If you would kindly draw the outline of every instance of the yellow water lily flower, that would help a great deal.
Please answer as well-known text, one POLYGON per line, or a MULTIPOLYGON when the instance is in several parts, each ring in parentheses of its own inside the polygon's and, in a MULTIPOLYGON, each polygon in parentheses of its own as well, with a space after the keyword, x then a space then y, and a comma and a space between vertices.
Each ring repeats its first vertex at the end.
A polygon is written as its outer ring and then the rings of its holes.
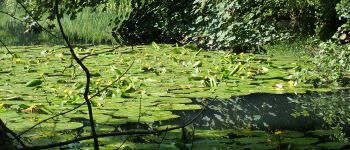
POLYGON ((274 132, 274 134, 280 136, 282 133, 282 131, 280 130, 278 130, 274 132))
POLYGON ((294 86, 294 81, 288 81, 288 85, 290 86, 294 86))
POLYGON ((239 54, 239 55, 241 59, 244 55, 244 54, 243 52, 239 54))

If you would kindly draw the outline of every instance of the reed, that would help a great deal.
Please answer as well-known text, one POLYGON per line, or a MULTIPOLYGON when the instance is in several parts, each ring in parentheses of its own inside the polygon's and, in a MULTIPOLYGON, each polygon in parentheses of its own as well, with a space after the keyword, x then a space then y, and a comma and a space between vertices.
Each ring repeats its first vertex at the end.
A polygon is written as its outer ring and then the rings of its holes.
MULTIPOLYGON (((102 7, 94 10, 90 8, 85 8, 82 12, 78 14, 76 20, 70 20, 68 16, 66 16, 62 19, 62 23, 64 27, 65 31, 69 37, 70 41, 74 44, 111 44, 115 42, 114 38, 112 36, 112 30, 114 26, 120 27, 122 22, 126 20, 129 16, 132 10, 131 5, 132 0, 121 0, 117 3, 106 3, 107 10, 102 12, 102 7)), ((25 25, 22 23, 4 14, 0 13, 0 37, 6 44, 11 45, 20 45, 43 44, 62 44, 62 41, 60 39, 56 39, 48 34, 44 32, 40 33, 25 33, 25 25)), ((4 4, 0 5, 0 10, 8 12, 12 12, 14 8, 13 6, 7 6, 4 4)), ((24 12, 17 8, 15 16, 19 18, 23 18, 24 12)), ((52 32, 57 34, 59 33, 56 27, 52 32)), ((39 22, 45 26, 47 23, 43 21, 39 22)))

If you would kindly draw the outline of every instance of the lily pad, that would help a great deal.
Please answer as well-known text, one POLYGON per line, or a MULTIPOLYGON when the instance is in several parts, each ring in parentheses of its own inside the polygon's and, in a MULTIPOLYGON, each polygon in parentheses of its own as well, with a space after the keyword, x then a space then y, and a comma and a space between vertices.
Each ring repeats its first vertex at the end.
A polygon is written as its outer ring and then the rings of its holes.
POLYGON ((315 131, 311 131, 307 132, 310 133, 314 135, 321 136, 328 136, 333 135, 339 133, 339 131, 335 130, 313 130, 315 131))
POLYGON ((74 122, 70 122, 68 123, 47 123, 41 126, 44 129, 52 130, 56 132, 62 131, 65 130, 71 130, 83 127, 83 124, 82 123, 74 122))
MULTIPOLYGON (((115 127, 111 126, 103 125, 96 125, 96 131, 100 133, 103 132, 111 132, 115 131, 115 127)), ((83 128, 85 130, 83 131, 91 132, 91 127, 89 126, 87 126, 83 128)))
POLYGON ((244 137, 240 138, 234 140, 236 141, 243 144, 252 144, 261 143, 265 143, 269 140, 265 137, 244 137))
POLYGON ((264 131, 258 130, 250 130, 243 129, 239 130, 233 130, 232 133, 239 136, 250 136, 263 137, 267 137, 268 135, 268 133, 264 131))
POLYGON ((26 87, 33 87, 38 86, 43 83, 43 81, 39 79, 34 79, 36 80, 32 80, 26 83, 26 87))
POLYGON ((323 149, 329 149, 327 150, 334 149, 341 149, 345 146, 349 144, 341 142, 325 142, 327 143, 323 143, 317 144, 317 146, 323 149))
POLYGON ((306 137, 304 138, 297 138, 287 139, 286 142, 291 144, 302 145, 308 145, 313 144, 318 142, 318 139, 316 138, 306 137))
POLYGON ((297 138, 305 136, 303 135, 305 134, 297 131, 292 131, 284 130, 286 131, 282 131, 282 137, 293 138, 297 138))

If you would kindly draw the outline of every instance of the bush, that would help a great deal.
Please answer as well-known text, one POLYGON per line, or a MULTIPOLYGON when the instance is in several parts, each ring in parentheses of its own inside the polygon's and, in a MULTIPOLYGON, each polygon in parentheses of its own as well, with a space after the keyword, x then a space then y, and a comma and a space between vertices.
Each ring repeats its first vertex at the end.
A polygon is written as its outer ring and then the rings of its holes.
POLYGON ((294 37, 305 36, 317 34, 323 39, 329 39, 334 33, 339 25, 334 23, 334 18, 336 18, 335 6, 338 1, 314 0, 307 1, 301 0, 284 0, 280 1, 272 0, 224 0, 196 0, 193 4, 192 14, 196 17, 193 27, 187 33, 187 39, 207 48, 212 49, 238 49, 255 47, 259 47, 267 43, 289 38, 294 37))
POLYGON ((316 66, 314 71, 319 75, 320 79, 321 79, 319 84, 330 84, 330 83, 336 86, 345 86, 350 85, 350 44, 344 45, 340 45, 334 42, 328 41, 326 42, 321 42, 319 45, 319 50, 316 54, 312 61, 316 66))
POLYGON ((350 6, 350 1, 346 0, 341 0, 340 3, 337 4, 336 9, 340 19, 345 21, 345 23, 341 26, 346 30, 350 30, 350 8, 349 10, 350 6))
POLYGON ((187 42, 193 42, 203 47, 212 49, 216 48, 231 49, 237 47, 246 47, 259 46, 267 42, 281 39, 289 37, 289 33, 294 32, 306 33, 313 32, 314 28, 310 22, 310 18, 316 16, 312 13, 311 4, 304 6, 304 2, 294 3, 289 2, 287 6, 284 1, 275 1, 271 0, 267 1, 241 1, 237 0, 233 1, 221 1, 207 0, 187 1, 183 0, 177 1, 173 0, 167 1, 154 0, 141 4, 137 1, 133 1, 133 10, 129 19, 124 22, 118 30, 121 36, 129 43, 134 43, 138 44, 145 43, 149 43, 153 41, 160 42, 179 42, 185 37, 187 42), (286 19, 288 25, 293 26, 290 28, 285 28, 286 19), (297 21, 306 20, 301 24, 297 21), (300 9, 304 11, 295 11, 300 9), (306 27, 300 30, 300 27, 306 27))
POLYGON ((160 0, 154 0, 145 2, 133 1, 132 13, 131 13, 129 18, 121 24, 120 28, 117 28, 119 34, 127 43, 132 44, 137 44, 150 43, 153 41, 161 43, 170 43, 179 42, 184 36, 183 30, 188 27, 191 23, 192 18, 189 13, 189 9, 191 5, 191 1, 183 0, 170 0, 166 1, 160 0))
POLYGON ((340 20, 339 19, 337 15, 336 6, 339 2, 341 0, 314 0, 314 2, 316 10, 316 15, 315 13, 316 19, 316 33, 319 39, 323 41, 326 41, 330 39, 336 32, 338 27, 340 27, 344 22, 340 20))
POLYGON ((338 38, 340 40, 341 44, 345 44, 350 42, 350 12, 349 7, 350 9, 350 1, 345 0, 341 0, 340 3, 337 4, 336 9, 339 17, 342 22, 344 22, 344 23, 339 29, 338 27, 338 31, 335 35, 334 38, 338 38))
POLYGON ((235 0, 224 0, 220 1, 212 0, 196 0, 194 3, 192 14, 197 16, 193 26, 188 32, 187 40, 192 41, 199 44, 200 46, 211 49, 239 49, 257 46, 259 47, 267 42, 280 39, 287 37, 285 33, 281 33, 277 32, 275 24, 270 19, 273 14, 271 4, 267 1, 245 0, 247 1, 235 0))

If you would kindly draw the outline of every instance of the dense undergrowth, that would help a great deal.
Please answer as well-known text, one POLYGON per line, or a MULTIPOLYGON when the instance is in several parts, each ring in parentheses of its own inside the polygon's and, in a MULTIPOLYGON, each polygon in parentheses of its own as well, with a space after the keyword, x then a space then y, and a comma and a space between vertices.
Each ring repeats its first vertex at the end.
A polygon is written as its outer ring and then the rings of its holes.
MULTIPOLYGON (((127 0, 115 2, 110 0, 105 3, 101 4, 92 8, 82 9, 73 12, 69 11, 63 21, 66 30, 72 41, 77 43, 102 44, 114 40, 109 36, 112 35, 116 38, 122 37, 127 43, 134 44, 149 43, 153 41, 159 43, 168 42, 192 42, 203 47, 213 49, 229 49, 233 50, 240 47, 251 47, 260 46, 270 43, 274 43, 278 40, 314 36, 319 39, 324 40, 330 39, 332 36, 342 24, 345 29, 349 26, 346 19, 349 13, 347 10, 348 2, 343 0, 329 1, 319 1, 313 0, 305 2, 300 0, 294 1, 285 0, 281 1, 270 0, 266 1, 219 1, 201 0, 191 1, 127 0)), ((29 29, 27 34, 32 33, 34 38, 32 42, 52 42, 52 37, 33 33, 40 30, 30 17, 26 16, 19 6, 12 0, 7 0, 1 3, 1 10, 17 17, 24 21, 24 24, 2 13, 0 16, 2 20, 1 24, 3 36, 10 38, 9 35, 19 38, 23 35, 23 26, 29 29), (15 29, 16 34, 10 33, 15 29)), ((51 13, 44 10, 40 7, 36 7, 34 2, 28 2, 29 9, 44 26, 51 27, 56 24, 50 21, 52 18, 51 13)), ((7 42, 10 44, 15 40, 7 42)), ((19 43, 17 39, 15 44, 19 43)))

